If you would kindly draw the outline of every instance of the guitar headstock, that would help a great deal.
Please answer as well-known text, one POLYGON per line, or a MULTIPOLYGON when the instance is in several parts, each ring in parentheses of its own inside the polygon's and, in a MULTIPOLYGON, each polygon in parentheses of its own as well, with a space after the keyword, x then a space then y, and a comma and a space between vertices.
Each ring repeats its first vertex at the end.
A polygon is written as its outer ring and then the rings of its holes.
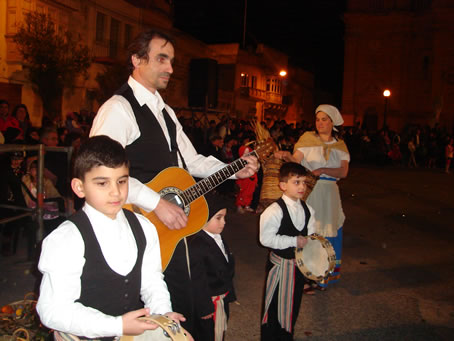
POLYGON ((267 159, 274 154, 274 152, 278 150, 278 148, 276 144, 272 138, 269 138, 265 140, 257 141, 255 144, 255 152, 257 155, 259 159, 265 160, 267 159))

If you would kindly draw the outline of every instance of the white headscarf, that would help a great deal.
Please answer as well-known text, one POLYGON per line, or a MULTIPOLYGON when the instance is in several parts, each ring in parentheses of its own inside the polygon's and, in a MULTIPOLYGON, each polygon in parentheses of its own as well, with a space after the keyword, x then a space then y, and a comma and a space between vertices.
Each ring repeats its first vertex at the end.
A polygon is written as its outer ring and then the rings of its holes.
MULTIPOLYGON (((335 107, 331 105, 325 104, 321 104, 323 105, 320 105, 316 108, 315 113, 316 114, 321 111, 325 113, 329 116, 332 121, 334 126, 338 126, 343 125, 344 121, 338 109, 335 107)), ((334 127, 332 128, 336 131, 339 131, 334 127)))

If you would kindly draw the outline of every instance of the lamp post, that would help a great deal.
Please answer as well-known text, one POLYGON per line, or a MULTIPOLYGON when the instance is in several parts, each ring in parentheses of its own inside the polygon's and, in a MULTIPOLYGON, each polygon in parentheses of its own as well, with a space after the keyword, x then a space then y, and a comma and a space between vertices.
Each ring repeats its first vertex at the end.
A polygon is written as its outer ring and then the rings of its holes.
POLYGON ((287 71, 285 69, 281 69, 279 72, 279 75, 282 80, 282 84, 285 85, 287 85, 287 71))
POLYGON ((384 104, 384 108, 383 125, 383 129, 386 129, 387 127, 386 122, 388 107, 388 98, 389 98, 391 94, 390 90, 386 89, 385 91, 384 89, 383 95, 385 100, 384 104))

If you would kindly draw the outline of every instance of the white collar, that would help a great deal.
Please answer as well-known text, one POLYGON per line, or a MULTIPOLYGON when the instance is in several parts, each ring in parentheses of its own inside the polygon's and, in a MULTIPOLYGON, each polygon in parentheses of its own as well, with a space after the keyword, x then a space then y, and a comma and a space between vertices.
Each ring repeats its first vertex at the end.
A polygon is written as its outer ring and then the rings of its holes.
POLYGON ((287 205, 292 207, 296 207, 296 205, 299 205, 299 201, 301 201, 299 199, 297 200, 296 201, 290 198, 284 194, 283 193, 282 198, 287 205))
POLYGON ((129 76, 128 83, 132 89, 135 97, 140 105, 142 106, 145 104, 151 104, 151 106, 157 108, 160 112, 165 107, 165 103, 157 90, 153 93, 146 88, 140 83, 131 76, 129 76))
POLYGON ((220 234, 214 234, 205 230, 202 230, 206 233, 211 237, 216 240, 221 240, 222 242, 222 238, 220 234))

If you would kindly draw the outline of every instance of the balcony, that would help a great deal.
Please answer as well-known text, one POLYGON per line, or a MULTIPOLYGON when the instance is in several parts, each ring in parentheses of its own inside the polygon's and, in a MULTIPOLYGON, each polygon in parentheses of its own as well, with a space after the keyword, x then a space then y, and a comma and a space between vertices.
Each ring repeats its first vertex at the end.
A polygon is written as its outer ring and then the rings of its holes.
POLYGON ((248 87, 241 87, 240 89, 240 93, 242 96, 257 100, 268 102, 275 104, 281 104, 282 102, 283 96, 280 94, 264 90, 248 87))
POLYGON ((265 90, 256 89, 256 88, 245 87, 241 87, 240 90, 241 95, 251 98, 259 100, 266 101, 267 95, 265 90))

